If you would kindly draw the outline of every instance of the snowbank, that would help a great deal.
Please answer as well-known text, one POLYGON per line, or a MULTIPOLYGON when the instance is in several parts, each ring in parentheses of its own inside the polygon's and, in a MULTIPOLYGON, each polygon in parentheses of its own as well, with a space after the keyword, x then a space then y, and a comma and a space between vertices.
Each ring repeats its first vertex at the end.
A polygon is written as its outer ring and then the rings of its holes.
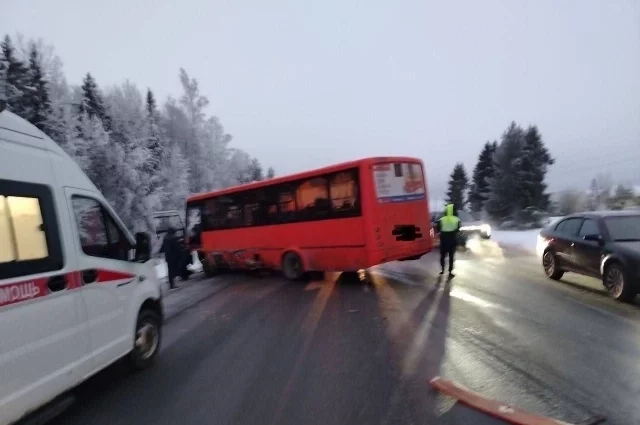
POLYGON ((517 231, 518 230, 510 231, 493 230, 492 239, 500 245, 503 245, 509 247, 521 249, 534 254, 536 253, 537 238, 541 229, 533 229, 529 230, 517 231))
MULTIPOLYGON (((536 229, 524 230, 494 230, 492 233, 492 239, 496 241, 498 244, 523 250, 536 255, 537 242, 537 238, 541 230, 540 227, 536 229)), ((564 217, 560 216, 557 216, 555 217, 549 217, 543 224, 547 226, 552 224, 564 217)))

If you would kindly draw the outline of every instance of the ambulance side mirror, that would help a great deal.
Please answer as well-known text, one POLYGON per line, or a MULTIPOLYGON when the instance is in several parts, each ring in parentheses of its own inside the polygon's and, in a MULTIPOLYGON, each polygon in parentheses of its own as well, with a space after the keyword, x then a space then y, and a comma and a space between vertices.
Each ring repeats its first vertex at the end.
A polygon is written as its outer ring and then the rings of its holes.
POLYGON ((151 250, 151 246, 150 237, 148 233, 144 232, 139 232, 135 234, 136 245, 135 250, 135 261, 140 263, 144 263, 150 259, 151 250))

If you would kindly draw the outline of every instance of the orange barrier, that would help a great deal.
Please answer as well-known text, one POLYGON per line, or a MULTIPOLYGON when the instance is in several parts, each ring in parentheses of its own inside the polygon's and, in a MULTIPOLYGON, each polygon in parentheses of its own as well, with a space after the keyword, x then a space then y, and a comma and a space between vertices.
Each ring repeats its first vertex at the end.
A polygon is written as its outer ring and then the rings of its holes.
POLYGON ((561 421, 536 415, 525 411, 488 398, 453 382, 438 377, 434 377, 430 382, 431 386, 437 390, 459 401, 459 402, 505 422, 515 425, 573 425, 566 422, 561 421))

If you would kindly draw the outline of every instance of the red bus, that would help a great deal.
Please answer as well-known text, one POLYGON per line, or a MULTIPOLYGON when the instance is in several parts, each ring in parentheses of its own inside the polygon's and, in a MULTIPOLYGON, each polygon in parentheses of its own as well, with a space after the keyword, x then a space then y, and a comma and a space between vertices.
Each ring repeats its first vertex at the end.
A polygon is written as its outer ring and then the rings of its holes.
POLYGON ((416 259, 431 251, 433 246, 425 175, 422 160, 408 157, 377 157, 348 162, 310 171, 191 196, 187 200, 187 229, 190 247, 197 251, 205 273, 210 276, 224 269, 280 269, 288 279, 294 280, 302 277, 306 271, 356 271, 389 261, 416 259))

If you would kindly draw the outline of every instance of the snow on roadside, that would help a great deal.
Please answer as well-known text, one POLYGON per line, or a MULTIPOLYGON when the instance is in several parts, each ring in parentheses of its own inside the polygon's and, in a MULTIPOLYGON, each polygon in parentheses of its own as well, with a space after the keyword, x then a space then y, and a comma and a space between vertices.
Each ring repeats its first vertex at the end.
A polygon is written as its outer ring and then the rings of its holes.
MULTIPOLYGON (((518 248, 536 255, 537 238, 542 228, 535 228, 537 229, 521 230, 494 230, 492 233, 492 239, 496 241, 498 244, 518 248)), ((543 224, 547 226, 552 224, 564 217, 560 216, 558 217, 549 217, 543 224)))
POLYGON ((520 230, 513 230, 508 231, 504 230, 493 230, 491 238, 500 245, 511 247, 518 248, 533 254, 536 254, 537 237, 539 234, 541 229, 520 230))

